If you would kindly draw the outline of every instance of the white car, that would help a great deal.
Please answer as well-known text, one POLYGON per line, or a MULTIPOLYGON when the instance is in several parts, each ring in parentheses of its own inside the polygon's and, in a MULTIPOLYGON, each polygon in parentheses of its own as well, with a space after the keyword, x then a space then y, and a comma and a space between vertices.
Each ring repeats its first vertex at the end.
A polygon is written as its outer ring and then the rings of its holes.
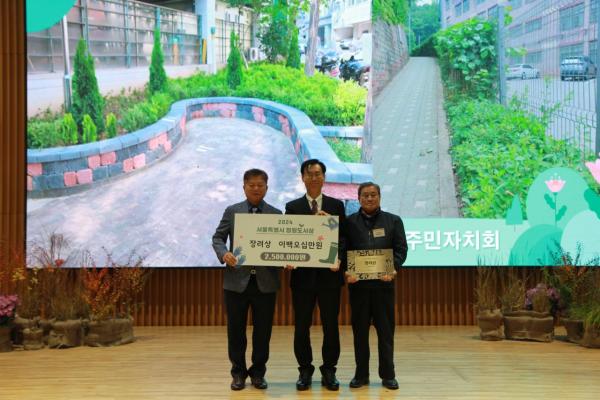
POLYGON ((506 76, 507 79, 532 79, 539 78, 540 74, 538 69, 526 64, 518 64, 509 66, 506 76))

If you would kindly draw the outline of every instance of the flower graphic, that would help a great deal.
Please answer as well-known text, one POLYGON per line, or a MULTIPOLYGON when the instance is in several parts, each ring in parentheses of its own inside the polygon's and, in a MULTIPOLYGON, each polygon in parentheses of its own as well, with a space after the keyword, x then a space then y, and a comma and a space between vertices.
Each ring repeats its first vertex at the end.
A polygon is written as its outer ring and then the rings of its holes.
POLYGON ((325 239, 323 235, 320 235, 320 237, 319 235, 317 239, 320 241, 323 241, 325 239))
POLYGON ((594 162, 586 162, 585 164, 596 181, 600 184, 600 158, 599 158, 594 162))
POLYGON ((560 192, 563 188, 566 182, 567 181, 561 180, 559 176, 558 179, 554 178, 549 180, 545 182, 548 188, 551 192, 556 193, 560 192))
POLYGON ((565 187, 566 181, 555 175, 550 179, 544 182, 548 188, 553 194, 554 199, 547 194, 543 195, 547 203, 554 211, 554 221, 556 226, 558 221, 566 214, 567 207, 563 205, 559 210, 557 199, 557 194, 565 187))

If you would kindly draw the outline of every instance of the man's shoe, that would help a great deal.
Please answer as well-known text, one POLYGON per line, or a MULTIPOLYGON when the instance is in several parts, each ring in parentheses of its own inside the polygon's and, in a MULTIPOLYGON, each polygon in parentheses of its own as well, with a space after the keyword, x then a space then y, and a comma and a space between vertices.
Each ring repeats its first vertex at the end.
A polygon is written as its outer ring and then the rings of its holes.
POLYGON ((328 390, 332 391, 336 391, 339 390, 339 382, 336 378, 335 373, 331 372, 325 372, 323 374, 321 382, 323 386, 325 386, 328 390))
POLYGON ((312 381, 312 379, 310 375, 302 374, 301 373, 298 380, 296 383, 296 389, 299 391, 303 391, 307 390, 311 387, 312 381))
POLYGON ((352 388, 359 388, 365 385, 369 385, 369 379, 360 379, 355 377, 350 381, 349 386, 352 388))
POLYGON ((230 386, 232 390, 237 391, 241 390, 245 388, 245 377, 237 375, 238 376, 234 376, 232 382, 230 386))
POLYGON ((268 385, 264 377, 251 377, 251 382, 253 386, 257 389, 267 389, 268 385))
POLYGON ((388 389, 392 390, 396 390, 400 388, 396 379, 392 378, 393 379, 383 379, 382 381, 382 385, 388 389))

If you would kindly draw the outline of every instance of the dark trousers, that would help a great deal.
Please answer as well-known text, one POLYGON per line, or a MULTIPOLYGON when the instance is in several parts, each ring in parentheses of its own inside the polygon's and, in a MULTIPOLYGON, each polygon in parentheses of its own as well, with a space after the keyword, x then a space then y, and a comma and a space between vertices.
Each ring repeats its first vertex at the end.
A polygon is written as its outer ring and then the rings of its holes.
POLYGON ((313 311, 318 301, 323 332, 322 354, 323 364, 320 368, 322 372, 326 371, 335 373, 340 351, 338 319, 340 304, 340 287, 333 288, 314 290, 292 289, 292 297, 295 316, 294 347, 294 352, 299 365, 299 373, 311 375, 314 371, 312 351, 310 339, 310 329, 312 322, 313 311))
POLYGON ((367 379, 369 375, 369 359, 370 355, 369 342, 369 329, 372 321, 376 329, 378 340, 379 366, 379 375, 381 379, 390 379, 395 378, 393 357, 395 320, 394 307, 394 288, 362 288, 349 286, 349 297, 351 308, 351 318, 354 340, 354 345, 356 368, 355 377, 359 379, 367 379))
POLYGON ((266 370, 266 364, 269 357, 269 344, 271 335, 276 296, 276 293, 261 293, 257 287, 256 278, 252 277, 246 289, 242 294, 224 289, 224 297, 227 315, 228 353, 232 365, 231 372, 232 376, 239 376, 264 377, 266 370), (246 369, 246 359, 245 355, 247 346, 246 327, 249 307, 252 307, 252 322, 253 326, 252 337, 252 365, 250 369, 246 369))

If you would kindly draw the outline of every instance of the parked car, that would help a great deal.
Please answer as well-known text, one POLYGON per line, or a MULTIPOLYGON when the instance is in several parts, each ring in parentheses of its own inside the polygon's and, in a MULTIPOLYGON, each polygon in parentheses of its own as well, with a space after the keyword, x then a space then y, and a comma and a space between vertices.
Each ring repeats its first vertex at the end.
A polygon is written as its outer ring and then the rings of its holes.
POLYGON ((540 74, 538 69, 535 68, 530 65, 524 64, 517 64, 509 66, 506 77, 508 79, 532 79, 539 78, 540 74))
POLYGON ((342 60, 340 67, 340 75, 343 80, 348 80, 352 79, 362 86, 366 86, 369 80, 370 69, 370 65, 361 59, 356 59, 354 55, 347 60, 342 60))
POLYGON ((570 57, 563 59, 560 65, 560 76, 562 81, 570 77, 572 80, 581 79, 585 80, 595 78, 597 74, 597 68, 588 56, 579 56, 577 57, 570 57))

